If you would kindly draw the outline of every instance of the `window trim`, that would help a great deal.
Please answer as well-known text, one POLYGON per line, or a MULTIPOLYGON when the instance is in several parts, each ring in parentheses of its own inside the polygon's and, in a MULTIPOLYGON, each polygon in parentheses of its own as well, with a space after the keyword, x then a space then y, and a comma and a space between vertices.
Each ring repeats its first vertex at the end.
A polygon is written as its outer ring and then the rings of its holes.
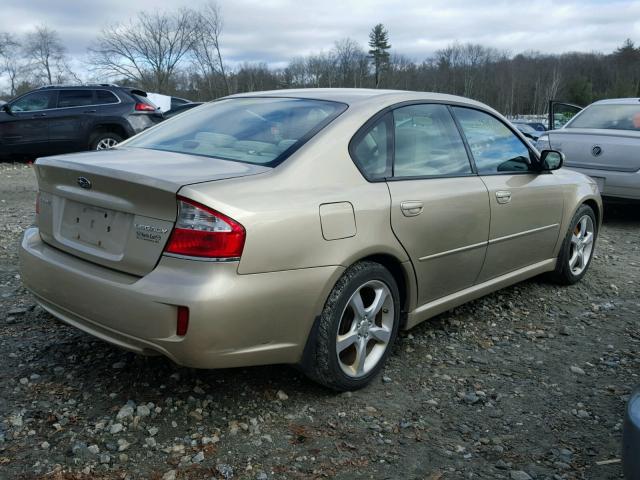
POLYGON ((122 102, 119 96, 114 93, 113 91, 101 88, 95 88, 89 89, 92 93, 92 100, 94 103, 87 105, 59 107, 57 107, 59 100, 60 96, 60 92, 64 91, 83 90, 78 88, 75 89, 71 88, 67 89, 56 89, 56 107, 49 110, 65 110, 75 108, 85 108, 101 106, 111 106, 121 104, 122 102), (106 91, 110 93, 115 96, 118 101, 111 103, 97 103, 97 90, 106 91))
POLYGON ((469 148, 468 153, 475 166, 479 176, 492 176, 519 175, 538 174, 543 172, 538 153, 526 140, 523 134, 516 128, 503 121, 493 113, 483 109, 472 106, 459 104, 450 104, 451 113, 459 126, 460 132, 463 137, 465 143, 469 148), (466 136, 457 116, 455 114, 454 106, 478 111, 489 115, 502 124, 517 137, 529 152, 529 156, 531 163, 532 169, 527 171, 494 172, 488 173, 482 173, 477 169, 477 165, 466 136))
MULTIPOLYGON (((114 91, 102 88, 96 88, 88 89, 95 93, 99 90, 107 91, 114 95, 118 101, 114 103, 96 103, 89 105, 62 107, 57 107, 58 104, 59 92, 67 90, 83 90, 80 88, 70 88, 68 89, 49 89, 33 90, 22 95, 9 103, 10 107, 24 97, 31 94, 36 93, 46 92, 50 94, 50 104, 54 104, 57 106, 51 108, 36 110, 31 110, 28 112, 14 112, 17 113, 42 112, 56 110, 65 110, 75 108, 84 108, 102 106, 113 106, 123 103, 121 98, 114 91)), ((96 94, 92 93, 94 101, 96 101, 96 94)))
MULTIPOLYGON (((374 114, 360 127, 352 137, 348 146, 348 151, 352 161, 367 182, 373 183, 393 181, 447 178, 462 178, 478 176, 475 160, 470 151, 466 137, 459 129, 458 131, 466 148, 468 160, 472 169, 472 173, 466 174, 440 175, 431 175, 407 177, 395 177, 393 170, 395 163, 395 131, 392 129, 392 142, 389 143, 393 146, 391 162, 392 162, 392 177, 372 178, 365 173, 356 160, 355 149, 355 143, 361 139, 363 132, 368 133, 369 128, 382 117, 393 110, 407 106, 418 105, 428 105, 433 104, 444 105, 449 111, 457 128, 459 128, 457 119, 451 110, 454 106, 474 109, 488 114, 500 121, 494 114, 480 107, 469 105, 469 103, 436 99, 426 100, 409 100, 396 103, 385 107, 374 114)), ((536 160, 536 165, 539 165, 539 157, 536 151, 527 147, 534 156, 536 160)), ((513 172, 514 174, 521 173, 533 173, 532 172, 513 172)), ((497 173, 501 175, 509 174, 509 172, 497 173)), ((523 137, 516 133, 521 142, 523 137)), ((515 131, 507 125, 510 131, 515 131)))

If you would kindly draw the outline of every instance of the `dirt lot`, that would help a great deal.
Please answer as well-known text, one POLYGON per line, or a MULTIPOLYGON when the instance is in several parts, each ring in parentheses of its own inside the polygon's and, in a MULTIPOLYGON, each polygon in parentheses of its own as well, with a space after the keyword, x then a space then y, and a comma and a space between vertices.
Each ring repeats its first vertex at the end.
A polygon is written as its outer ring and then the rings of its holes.
POLYGON ((143 358, 120 350, 62 324, 36 306, 20 282, 17 249, 23 230, 32 223, 35 185, 32 169, 24 165, 0 165, 0 405, 0 479, 41 478, 166 479, 255 478, 367 478, 438 479, 470 478, 511 479, 598 479, 621 478, 620 446, 623 405, 633 385, 639 384, 640 304, 640 208, 609 208, 591 270, 582 283, 563 289, 537 278, 459 308, 403 334, 383 375, 369 387, 356 393, 334 394, 309 382, 294 369, 284 366, 218 371, 201 371, 181 368, 162 358, 143 358))

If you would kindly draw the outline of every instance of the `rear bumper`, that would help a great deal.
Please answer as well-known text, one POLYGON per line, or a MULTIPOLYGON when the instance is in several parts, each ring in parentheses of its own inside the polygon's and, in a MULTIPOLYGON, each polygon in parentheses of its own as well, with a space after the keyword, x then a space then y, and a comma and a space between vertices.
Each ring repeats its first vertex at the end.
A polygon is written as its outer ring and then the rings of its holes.
POLYGON ((604 197, 613 197, 618 198, 640 200, 640 171, 636 172, 622 172, 584 168, 580 168, 573 166, 567 168, 584 174, 596 180, 600 186, 602 185, 601 195, 604 197), (597 179, 603 179, 600 181, 597 179))
POLYGON ((332 266, 246 275, 238 275, 236 262, 224 263, 193 261, 163 256, 153 272, 141 278, 117 272, 80 259, 49 246, 42 241, 36 227, 25 232, 20 251, 21 271, 24 284, 34 295, 39 304, 57 318, 90 334, 121 347, 143 354, 159 353, 184 366, 200 368, 220 368, 279 363, 295 363, 301 359, 306 340, 315 318, 321 311, 329 292, 342 272, 342 267, 332 266), (183 337, 176 336, 177 306, 188 306, 190 314, 188 333, 183 337))

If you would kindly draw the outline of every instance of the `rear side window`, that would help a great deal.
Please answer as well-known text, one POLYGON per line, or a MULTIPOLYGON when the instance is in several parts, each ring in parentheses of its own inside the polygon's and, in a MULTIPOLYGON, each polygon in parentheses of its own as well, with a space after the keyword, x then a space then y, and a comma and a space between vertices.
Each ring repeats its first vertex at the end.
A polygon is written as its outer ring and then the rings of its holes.
POLYGON ((439 104, 408 105, 393 111, 395 139, 394 177, 445 176, 465 175, 472 173, 471 165, 463 142, 447 107, 439 104))
POLYGON ((380 179, 391 176, 391 163, 390 136, 392 123, 390 114, 386 114, 363 132, 359 133, 351 147, 352 154, 356 163, 364 175, 370 180, 380 179))
POLYGON ((96 104, 111 104, 118 103, 119 99, 111 92, 106 90, 96 90, 96 104))
POLYGON ((640 104, 636 105, 627 105, 602 104, 598 105, 593 105, 586 108, 568 124, 564 128, 612 129, 619 130, 629 130, 640 131, 640 104))
POLYGON ((453 107, 454 112, 461 126, 470 148, 479 174, 492 174, 527 171, 531 170, 530 152, 527 146, 503 123, 491 115, 474 109, 461 107, 453 107))
POLYGON ((289 98, 252 97, 226 99, 207 104, 161 124, 155 128, 140 134, 127 143, 128 146, 199 155, 268 166, 275 166, 285 159, 292 151, 300 146, 347 108, 345 104, 329 101, 289 98))
POLYGON ((93 95, 93 90, 60 90, 58 93, 58 108, 85 106, 94 104, 93 95))

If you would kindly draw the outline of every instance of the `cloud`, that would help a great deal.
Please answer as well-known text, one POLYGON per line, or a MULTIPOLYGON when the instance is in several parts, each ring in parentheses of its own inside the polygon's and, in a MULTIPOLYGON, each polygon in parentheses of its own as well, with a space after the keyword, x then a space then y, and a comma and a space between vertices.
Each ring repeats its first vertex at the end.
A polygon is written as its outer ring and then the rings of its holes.
MULTIPOLYGON (((263 61, 273 65, 281 65, 293 57, 328 50, 341 38, 351 37, 366 47, 369 29, 381 21, 388 29, 393 50, 419 61, 454 41, 479 43, 515 53, 531 50, 552 53, 571 51, 612 51, 628 37, 640 42, 640 2, 619 0, 511 1, 480 2, 472 0, 407 0, 399 2, 374 0, 334 0, 312 1, 278 0, 219 0, 224 17, 223 52, 229 63, 235 64, 246 61, 263 61)), ((2 0, 2 29, 21 35, 41 22, 58 31, 76 65, 105 24, 128 21, 140 10, 170 10, 184 6, 195 7, 205 2, 201 0, 96 0, 81 2, 74 0, 2 0)))

